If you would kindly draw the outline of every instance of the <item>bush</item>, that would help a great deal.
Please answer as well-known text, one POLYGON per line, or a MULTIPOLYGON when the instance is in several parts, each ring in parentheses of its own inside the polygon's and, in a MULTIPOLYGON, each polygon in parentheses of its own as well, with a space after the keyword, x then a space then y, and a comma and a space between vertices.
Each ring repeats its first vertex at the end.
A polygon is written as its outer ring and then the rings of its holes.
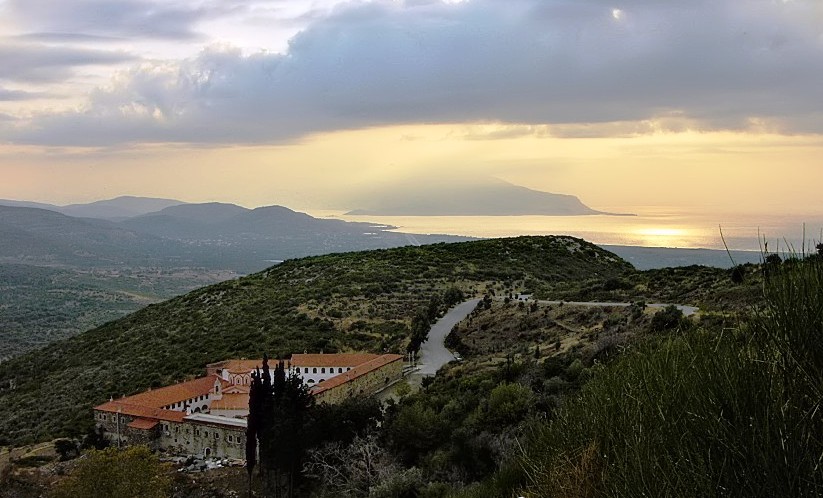
POLYGON ((106 496, 115 497, 155 497, 160 498, 170 495, 171 480, 166 470, 155 455, 146 446, 135 446, 122 450, 110 448, 101 451, 91 450, 67 479, 61 482, 54 492, 54 498, 94 498, 106 496))
POLYGON ((488 405, 488 409, 483 418, 488 426, 493 427, 509 426, 517 423, 523 420, 533 405, 533 401, 534 396, 531 390, 527 387, 514 383, 505 383, 499 385, 492 390, 489 396, 488 405))
POLYGON ((809 261, 780 267, 765 286, 766 304, 749 327, 717 335, 701 331, 683 336, 650 339, 636 351, 607 366, 596 366, 594 377, 554 420, 536 429, 523 468, 530 482, 522 494, 529 496, 816 496, 823 494, 823 419, 820 415, 823 378, 823 263, 809 261))
POLYGON ((659 332, 674 329, 680 327, 684 320, 683 312, 674 305, 670 305, 654 314, 651 321, 651 327, 652 331, 659 332))

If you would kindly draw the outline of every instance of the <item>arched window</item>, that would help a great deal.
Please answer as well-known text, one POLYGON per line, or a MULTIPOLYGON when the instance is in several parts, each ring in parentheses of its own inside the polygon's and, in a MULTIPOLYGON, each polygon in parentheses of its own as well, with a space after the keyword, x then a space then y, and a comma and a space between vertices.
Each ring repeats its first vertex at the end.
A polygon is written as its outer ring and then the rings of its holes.
POLYGON ((317 369, 315 366, 313 369, 313 373, 317 374, 315 373, 317 373, 317 369))

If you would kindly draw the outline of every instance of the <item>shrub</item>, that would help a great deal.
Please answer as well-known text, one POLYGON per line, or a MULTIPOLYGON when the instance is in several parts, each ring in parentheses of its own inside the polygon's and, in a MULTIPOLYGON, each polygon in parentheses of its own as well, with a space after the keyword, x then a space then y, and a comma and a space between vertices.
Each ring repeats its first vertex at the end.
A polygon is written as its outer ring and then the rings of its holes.
POLYGON ((668 330, 675 329, 683 323, 684 317, 682 311, 674 305, 670 305, 652 315, 651 326, 652 331, 658 332, 668 330))
POLYGON ((101 451, 91 450, 67 479, 60 483, 54 493, 54 498, 93 498, 106 496, 129 497, 164 497, 170 494, 171 480, 156 456, 146 446, 135 446, 122 450, 110 448, 101 451))
POLYGON ((820 415, 823 379, 823 262, 810 261, 778 267, 764 287, 765 304, 750 326, 718 335, 702 331, 683 336, 650 339, 636 351, 607 366, 595 366, 596 373, 577 398, 568 403, 553 420, 535 430, 523 468, 530 482, 522 494, 529 496, 817 496, 823 494, 823 419, 820 415))

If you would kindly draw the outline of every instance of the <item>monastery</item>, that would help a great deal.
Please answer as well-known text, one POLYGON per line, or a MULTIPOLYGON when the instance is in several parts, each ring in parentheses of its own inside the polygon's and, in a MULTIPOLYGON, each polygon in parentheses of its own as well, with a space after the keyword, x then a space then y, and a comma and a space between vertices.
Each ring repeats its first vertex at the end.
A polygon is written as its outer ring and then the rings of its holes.
MULTIPOLYGON (((262 360, 242 360, 232 359, 206 365, 206 376, 185 382, 110 401, 94 408, 95 425, 107 439, 118 445, 145 444, 154 450, 180 455, 194 454, 209 457, 244 459, 246 423, 252 372, 262 366, 262 360)), ((296 374, 307 384, 318 403, 337 403, 354 396, 367 396, 377 393, 402 376, 404 356, 393 354, 356 354, 293 354, 287 365, 287 375, 296 374)))

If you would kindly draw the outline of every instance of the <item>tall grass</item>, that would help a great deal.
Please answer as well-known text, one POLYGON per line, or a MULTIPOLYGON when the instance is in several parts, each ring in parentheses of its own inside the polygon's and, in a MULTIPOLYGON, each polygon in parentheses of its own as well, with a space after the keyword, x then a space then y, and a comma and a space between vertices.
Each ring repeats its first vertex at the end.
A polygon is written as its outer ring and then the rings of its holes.
POLYGON ((565 407, 555 419, 535 429, 521 465, 528 483, 521 495, 534 497, 657 496, 823 496, 823 415, 821 411, 823 380, 823 260, 811 258, 774 267, 764 282, 765 303, 746 326, 719 334, 700 331, 653 340, 613 364, 599 369, 580 394, 565 407))

